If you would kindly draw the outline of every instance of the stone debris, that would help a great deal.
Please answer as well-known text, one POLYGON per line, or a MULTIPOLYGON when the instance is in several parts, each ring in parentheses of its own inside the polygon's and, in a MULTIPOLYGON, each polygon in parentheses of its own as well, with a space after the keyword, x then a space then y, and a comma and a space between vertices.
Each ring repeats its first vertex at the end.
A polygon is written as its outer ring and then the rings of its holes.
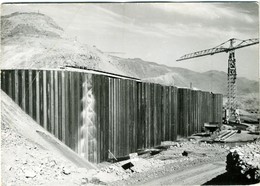
MULTIPOLYGON (((160 153, 152 155, 148 153, 141 155, 134 153, 130 154, 130 158, 131 159, 111 164, 111 163, 102 164, 99 170, 87 170, 83 168, 78 168, 64 159, 50 151, 45 150, 44 147, 37 145, 35 142, 29 141, 24 137, 19 135, 19 133, 9 128, 8 125, 2 125, 2 129, 1 133, 3 137, 1 140, 2 153, 3 181, 3 185, 51 185, 48 183, 53 183, 52 185, 57 185, 57 183, 64 183, 66 185, 90 185, 97 184, 101 185, 106 184, 113 184, 118 181, 132 182, 133 177, 144 173, 148 176, 142 177, 141 181, 153 178, 162 174, 166 174, 168 170, 178 170, 188 166, 199 164, 204 162, 222 159, 225 157, 226 149, 227 147, 223 145, 203 143, 203 142, 182 140, 178 142, 164 142, 160 145, 166 148, 160 148, 160 153), (123 165, 130 162, 134 165, 130 169, 124 170, 123 165), (183 156, 182 154, 185 150, 188 154, 188 156, 183 156)), ((133 179, 133 184, 137 183, 139 178, 133 179)))
POLYGON ((63 172, 65 175, 69 175, 71 172, 69 168, 67 167, 63 167, 63 172))
POLYGON ((195 165, 202 162, 207 161, 211 162, 214 159, 223 159, 224 161, 226 150, 226 146, 217 144, 213 144, 194 142, 185 141, 181 142, 172 142, 163 142, 162 146, 170 147, 165 150, 161 151, 160 153, 153 156, 145 154, 136 156, 132 159, 127 160, 111 164, 100 169, 96 174, 92 174, 92 177, 98 178, 100 181, 114 185, 121 185, 122 181, 133 184, 134 185, 138 183, 138 179, 131 179, 134 177, 150 171, 154 170, 154 173, 149 174, 144 178, 140 181, 146 180, 155 176, 161 172, 168 171, 163 167, 171 165, 169 170, 176 170, 181 169, 185 166, 195 165), (126 170, 121 166, 131 162, 135 166, 131 167, 132 171, 128 169, 126 170), (181 154, 185 151, 188 152, 189 156, 184 156, 181 154))
POLYGON ((187 151, 183 151, 182 155, 184 156, 188 156, 188 152, 187 151))
POLYGON ((26 170, 25 173, 25 177, 28 178, 33 178, 37 175, 36 174, 34 171, 30 170, 26 170))
POLYGON ((81 181, 81 185, 86 185, 88 182, 88 178, 82 178, 81 181))
POLYGON ((260 182, 260 141, 257 141, 252 143, 238 147, 232 148, 229 152, 227 156, 226 163, 226 170, 231 173, 238 174, 249 180, 253 183, 257 183, 260 182))
POLYGON ((138 154, 136 153, 132 153, 130 154, 129 155, 130 159, 134 159, 138 158, 138 154))
MULTIPOLYGON (((58 155, 52 152, 48 151, 29 140, 18 134, 18 132, 12 129, 7 125, 6 126, 2 121, 1 126, 1 153, 2 157, 1 166, 2 185, 39 185, 46 184, 54 182, 60 182, 64 181, 71 185, 70 181, 76 182, 80 182, 84 177, 85 181, 82 182, 85 183, 88 178, 88 170, 83 168, 79 168, 75 167, 72 163, 67 160, 62 158, 58 155)), ((91 174, 91 172, 95 173, 95 171, 89 171, 91 174)))

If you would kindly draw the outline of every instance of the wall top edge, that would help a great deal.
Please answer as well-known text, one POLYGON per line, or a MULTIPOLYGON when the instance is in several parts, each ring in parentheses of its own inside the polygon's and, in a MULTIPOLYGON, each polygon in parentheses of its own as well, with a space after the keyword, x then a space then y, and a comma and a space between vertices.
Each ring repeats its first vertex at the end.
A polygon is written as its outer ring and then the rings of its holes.
POLYGON ((31 69, 25 68, 7 68, 3 69, 2 67, 1 71, 14 70, 25 70, 42 71, 56 71, 73 72, 79 72, 83 73, 92 74, 102 75, 113 78, 127 79, 131 80, 140 81, 140 79, 128 77, 123 75, 111 74, 113 73, 99 71, 93 70, 81 69, 66 67, 63 67, 59 68, 29 68, 31 69))
POLYGON ((25 68, 10 68, 0 69, 0 73, 3 71, 17 71, 21 70, 44 71, 54 71, 73 72, 77 72, 89 74, 94 75, 102 75, 110 78, 119 79, 130 80, 135 81, 141 83, 147 84, 151 84, 158 85, 164 87, 172 87, 183 90, 189 90, 199 92, 207 93, 217 95, 223 95, 219 93, 215 93, 198 89, 191 89, 187 87, 170 86, 166 86, 161 84, 150 82, 143 81, 140 79, 132 79, 131 77, 129 78, 126 76, 117 75, 113 74, 106 73, 93 70, 82 69, 66 67, 61 67, 63 68, 29 68, 31 69, 25 68))

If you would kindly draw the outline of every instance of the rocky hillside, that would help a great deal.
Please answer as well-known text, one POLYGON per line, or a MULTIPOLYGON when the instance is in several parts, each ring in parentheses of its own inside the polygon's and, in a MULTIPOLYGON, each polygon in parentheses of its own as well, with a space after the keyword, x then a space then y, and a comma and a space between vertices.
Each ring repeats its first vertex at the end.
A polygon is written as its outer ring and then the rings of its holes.
MULTIPOLYGON (((204 90, 226 94, 226 83, 227 73, 218 71, 211 71, 203 73, 196 72, 182 68, 170 67, 152 62, 148 62, 138 58, 129 59, 112 56, 106 54, 94 47, 79 42, 66 36, 66 32, 60 27, 49 17, 43 14, 35 13, 15 13, 1 17, 2 35, 1 33, 2 45, 2 59, 1 68, 7 69, 10 68, 58 68, 67 65, 72 65, 85 66, 89 68, 139 78, 151 82, 160 83, 166 85, 173 85, 181 87, 190 87, 191 82, 194 88, 204 90)), ((238 78, 238 93, 242 95, 245 94, 258 91, 258 83, 244 78, 238 78)))
POLYGON ((14 13, 9 15, 1 17, 1 23, 3 31, 1 36, 2 42, 2 59, 1 68, 7 69, 8 68, 58 68, 67 65, 73 65, 86 66, 92 69, 96 69, 101 70, 106 69, 106 71, 125 75, 123 72, 113 65, 110 64, 111 57, 102 53, 101 51, 95 48, 66 37, 66 33, 49 17, 45 15, 37 13, 14 13))
MULTIPOLYGON (((143 80, 149 82, 153 82, 165 85, 174 85, 180 87, 190 87, 191 83, 194 89, 198 89, 205 90, 217 93, 226 94, 227 88, 227 73, 220 71, 213 70, 202 73, 192 71, 187 69, 162 65, 152 62, 148 62, 138 58, 131 59, 127 59, 115 57, 113 57, 113 63, 121 67, 126 73, 132 75, 130 76, 138 77, 143 80)), ((258 82, 246 79, 242 77, 238 77, 237 82, 238 95, 243 95, 254 92, 258 92, 258 82)))
POLYGON ((43 14, 37 13, 17 13, 18 12, 5 16, 3 16, 1 20, 2 32, 1 38, 4 39, 10 37, 28 36, 49 37, 56 37, 60 38, 63 31, 63 29, 56 24, 52 19, 48 17, 43 14))
MULTIPOLYGON (((191 72, 183 73, 179 72, 178 74, 178 69, 175 69, 174 72, 169 73, 162 75, 158 77, 154 77, 145 79, 147 81, 155 82, 166 85, 177 85, 183 87, 190 87, 190 86, 192 82, 192 87, 195 89, 207 90, 213 92, 224 94, 226 94, 227 88, 227 75, 225 72, 217 71, 210 71, 202 73, 191 72)), ((255 81, 249 80, 245 78, 238 78, 237 82, 237 86, 238 94, 241 95, 258 91, 258 83, 255 81)))

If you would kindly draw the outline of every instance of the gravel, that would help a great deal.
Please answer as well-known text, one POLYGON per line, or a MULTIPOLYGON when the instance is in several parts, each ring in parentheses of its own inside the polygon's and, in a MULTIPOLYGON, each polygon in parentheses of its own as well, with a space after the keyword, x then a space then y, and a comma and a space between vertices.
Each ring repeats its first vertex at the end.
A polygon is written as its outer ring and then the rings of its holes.
POLYGON ((46 150, 42 147, 31 141, 25 138, 2 122, 1 127, 2 127, 1 134, 1 152, 2 156, 1 167, 2 181, 3 185, 35 185, 48 184, 54 182, 67 181, 67 185, 76 185, 76 183, 81 182, 81 179, 85 179, 88 171, 84 168, 79 168, 75 166, 70 162, 62 158, 56 154, 52 152, 46 150))

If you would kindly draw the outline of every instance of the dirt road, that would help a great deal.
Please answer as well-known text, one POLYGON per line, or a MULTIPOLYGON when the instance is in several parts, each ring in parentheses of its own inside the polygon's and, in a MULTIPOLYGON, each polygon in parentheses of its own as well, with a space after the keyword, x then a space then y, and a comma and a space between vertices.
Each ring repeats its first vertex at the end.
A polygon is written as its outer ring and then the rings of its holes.
POLYGON ((225 162, 221 161, 218 162, 205 164, 203 165, 192 167, 186 169, 169 175, 164 176, 155 180, 151 180, 145 183, 141 183, 141 185, 192 185, 201 185, 212 179, 217 176, 226 172, 225 169, 225 162))

